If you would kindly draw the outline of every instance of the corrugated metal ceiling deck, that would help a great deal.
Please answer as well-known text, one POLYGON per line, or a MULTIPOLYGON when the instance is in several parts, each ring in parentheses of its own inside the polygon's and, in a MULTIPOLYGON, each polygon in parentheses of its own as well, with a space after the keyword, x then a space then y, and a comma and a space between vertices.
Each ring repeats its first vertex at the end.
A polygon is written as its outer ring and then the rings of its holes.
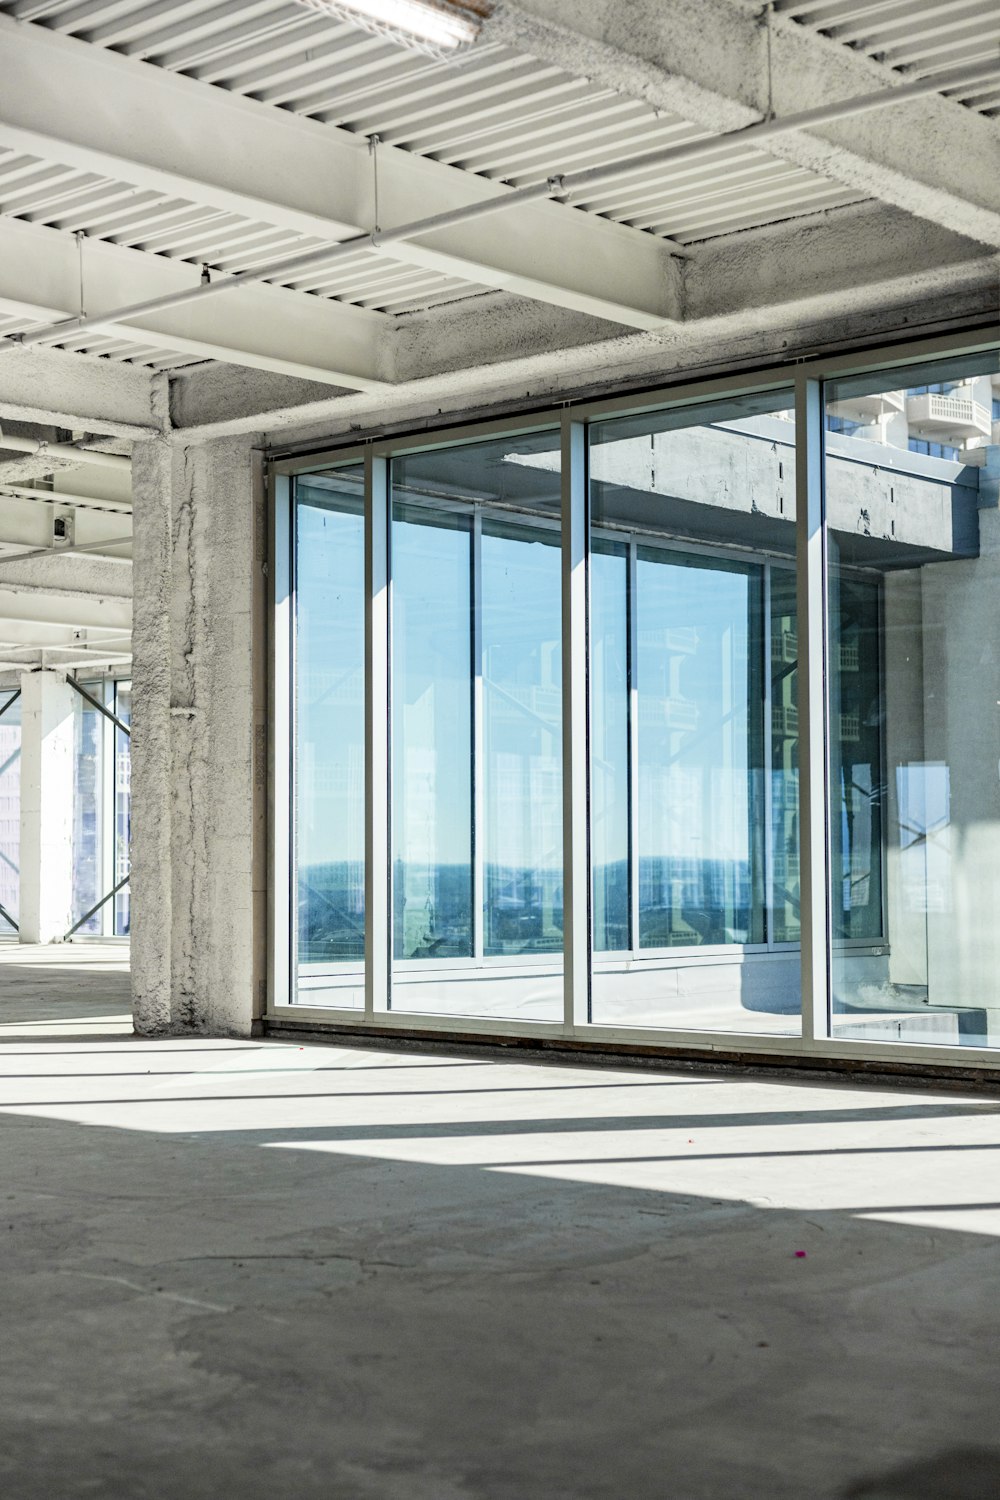
MULTIPOLYGON (((705 133, 683 120, 502 47, 485 45, 450 63, 436 62, 282 0, 238 0, 206 7, 187 0, 162 0, 159 5, 123 0, 3 0, 0 10, 260 101, 362 135, 378 134, 384 143, 496 180, 521 185, 660 145, 692 140, 705 133)), ((575 207, 684 243, 853 200, 856 196, 835 182, 741 146, 696 171, 664 182, 662 171, 614 179, 575 207)), ((167 237, 156 247, 174 254, 167 237)))
MULTIPOLYGON (((776 0, 776 9, 800 23, 911 77, 931 77, 942 70, 996 59, 1000 64, 1000 4, 995 0, 776 0)), ((1000 115, 1000 79, 994 82, 943 91, 976 111, 993 116, 1000 115)))

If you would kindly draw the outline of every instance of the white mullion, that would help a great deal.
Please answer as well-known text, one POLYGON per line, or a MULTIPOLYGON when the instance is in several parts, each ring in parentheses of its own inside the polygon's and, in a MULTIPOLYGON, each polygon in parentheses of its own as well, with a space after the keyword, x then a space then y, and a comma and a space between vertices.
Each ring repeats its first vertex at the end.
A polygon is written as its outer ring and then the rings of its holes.
POLYGON ((826 657, 825 596, 826 572, 823 485, 824 442, 822 385, 802 372, 796 378, 796 550, 797 570, 801 970, 803 1039, 807 1044, 829 1036, 829 867, 827 838, 826 657))
POLYGON ((766 562, 763 569, 763 644, 764 666, 763 695, 763 764, 764 868, 764 892, 766 939, 768 949, 774 949, 775 907, 775 892, 773 850, 773 723, 774 689, 771 593, 772 575, 771 563, 766 562))
POLYGON ((627 600, 629 732, 628 748, 629 764, 629 792, 628 796, 629 842, 630 944, 630 952, 637 958, 640 950, 639 799, 639 708, 638 685, 638 601, 637 588, 638 566, 638 544, 633 538, 628 544, 628 577, 627 600))
POLYGON ((472 537, 472 588, 471 595, 472 617, 472 694, 473 818, 472 841, 473 873, 473 957, 478 964, 484 955, 485 843, 485 789, 484 698, 482 620, 482 518, 478 508, 473 516, 472 537))
POLYGON ((390 739, 389 696, 390 625, 389 576, 389 460, 368 450, 365 455, 365 810, 366 821, 365 1020, 388 1013, 390 998, 391 872, 389 754, 390 739))
POLYGON ((588 524, 587 435, 585 425, 564 414, 561 424, 562 563, 562 716, 563 818, 564 1022, 568 1029, 590 1023, 591 962, 591 922, 589 826, 589 699, 587 633, 588 599, 588 524))

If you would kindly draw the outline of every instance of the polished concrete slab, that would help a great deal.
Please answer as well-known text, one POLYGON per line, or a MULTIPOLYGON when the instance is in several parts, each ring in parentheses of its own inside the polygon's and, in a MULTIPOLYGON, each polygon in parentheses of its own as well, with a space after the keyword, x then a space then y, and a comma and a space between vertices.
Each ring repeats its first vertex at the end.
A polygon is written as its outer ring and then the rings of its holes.
POLYGON ((107 1025, 115 978, 59 958, 45 982, 0 952, 0 1010, 30 1011, 27 981, 48 992, 41 1008, 65 1008, 63 1029, 10 1036, 0 1047, 0 1229, 5 1241, 0 1296, 5 1355, 0 1383, 0 1491, 19 1500, 105 1496, 163 1500, 280 1496, 348 1500, 801 1500, 805 1497, 980 1497, 1000 1493, 995 1391, 1000 1304, 1000 1100, 943 1092, 507 1061, 292 1042, 158 1041, 80 1033, 81 1025, 107 1025))

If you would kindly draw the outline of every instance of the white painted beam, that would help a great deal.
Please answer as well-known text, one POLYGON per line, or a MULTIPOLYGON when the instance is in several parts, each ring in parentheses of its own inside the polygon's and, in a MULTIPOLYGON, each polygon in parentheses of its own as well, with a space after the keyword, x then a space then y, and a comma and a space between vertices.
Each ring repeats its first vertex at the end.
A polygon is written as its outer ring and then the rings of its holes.
MULTIPOLYGON (((372 167, 365 139, 57 34, 44 28, 20 26, 0 15, 0 148, 29 154, 268 225, 333 242, 375 226, 372 167)), ((457 227, 420 242, 391 246, 387 258, 475 284, 498 288, 633 327, 655 327, 676 314, 680 272, 663 240, 555 203, 537 203, 509 211, 501 229, 483 224, 457 227)), ((505 188, 482 177, 385 145, 379 149, 381 218, 388 226, 503 195, 505 188)))
MULTIPOLYGON (((678 115, 714 133, 741 128, 766 116, 769 107, 767 34, 762 20, 766 8, 737 0, 712 0, 709 31, 707 6, 687 0, 508 0, 487 24, 483 38, 500 42, 678 115)), ((871 116, 777 137, 759 148, 985 244, 1000 246, 1000 126, 949 99, 932 97, 871 116)), ((899 84, 898 74, 780 15, 773 17, 771 64, 773 109, 778 117, 899 84)))
POLYGON ((131 629, 132 604, 130 575, 126 570, 108 565, 99 559, 81 558, 76 560, 67 559, 66 567, 74 569, 72 575, 43 580, 43 572, 54 572, 52 563, 33 561, 9 565, 0 581, 0 619, 5 637, 20 624, 39 626, 67 626, 80 630, 108 627, 131 629), (116 577, 103 594, 82 591, 98 569, 103 577, 113 570, 116 577), (80 581, 80 591, 73 592, 73 577, 80 581), (120 592, 115 598, 112 588, 120 592))
MULTIPOLYGON (((239 294, 145 316, 134 323, 105 325, 100 334, 115 333, 137 344, 172 350, 198 359, 216 359, 366 392, 382 388, 378 373, 382 343, 392 323, 386 315, 320 298, 309 298, 266 285, 243 288, 239 294)), ((40 322, 71 316, 78 311, 79 275, 76 241, 54 229, 10 219, 0 221, 0 312, 40 322)), ((95 240, 84 246, 84 276, 87 311, 92 314, 177 291, 197 282, 197 268, 95 240)), ((11 351, 0 352, 0 381, 3 363, 11 351)))

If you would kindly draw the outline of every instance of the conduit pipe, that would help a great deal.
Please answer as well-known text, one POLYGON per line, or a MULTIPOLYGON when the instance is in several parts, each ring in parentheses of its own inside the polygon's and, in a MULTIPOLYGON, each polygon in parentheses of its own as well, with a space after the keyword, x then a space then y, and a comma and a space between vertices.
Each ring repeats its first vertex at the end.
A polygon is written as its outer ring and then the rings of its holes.
MULTIPOLYGON (((365 249, 377 251, 408 240, 480 219, 534 201, 565 198, 622 174, 713 156, 737 143, 765 141, 790 132, 824 126, 1000 75, 1000 62, 992 59, 967 67, 945 70, 912 82, 777 118, 766 119, 722 134, 648 152, 566 175, 554 174, 540 182, 490 199, 392 228, 360 233, 340 242, 153 299, 96 314, 77 316, 5 337, 7 347, 60 340, 82 331, 106 328, 259 282, 288 278, 317 265, 327 266, 365 249)), ((670 246, 670 254, 691 255, 685 248, 670 246)))
MULTIPOLYGON (((0 430, 0 450, 12 450, 39 456, 51 456, 76 462, 131 472, 131 460, 120 455, 85 449, 70 443, 61 443, 11 435, 0 430)), ((25 341, 36 342, 35 338, 25 334, 25 341)))

